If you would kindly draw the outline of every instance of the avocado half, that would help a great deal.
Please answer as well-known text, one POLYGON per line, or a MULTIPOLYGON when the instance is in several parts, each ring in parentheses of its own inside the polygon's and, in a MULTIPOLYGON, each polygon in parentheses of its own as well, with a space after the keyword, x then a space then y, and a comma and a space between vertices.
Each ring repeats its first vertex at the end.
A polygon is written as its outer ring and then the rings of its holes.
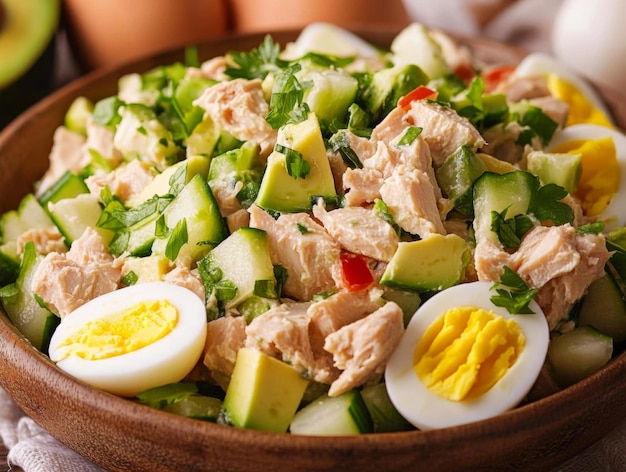
POLYGON ((0 129, 20 112, 50 92, 54 82, 54 69, 55 39, 60 16, 60 0, 0 0, 0 56, 2 63, 0 70, 0 129))

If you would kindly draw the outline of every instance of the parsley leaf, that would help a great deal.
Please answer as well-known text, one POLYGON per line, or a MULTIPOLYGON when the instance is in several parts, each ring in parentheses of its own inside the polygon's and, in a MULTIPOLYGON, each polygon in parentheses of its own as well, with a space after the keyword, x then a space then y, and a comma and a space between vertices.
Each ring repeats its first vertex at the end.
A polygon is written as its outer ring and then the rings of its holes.
POLYGON ((558 127, 558 123, 553 120, 539 107, 532 105, 522 105, 526 108, 521 112, 515 113, 514 115, 522 126, 528 127, 528 130, 523 131, 518 138, 516 144, 520 145, 529 144, 531 139, 537 136, 545 146, 549 143, 558 127))
POLYGON ((364 167, 358 156, 350 146, 349 138, 345 130, 341 130, 331 136, 328 142, 333 152, 340 154, 343 160, 350 168, 355 169, 355 168, 360 169, 364 167))
POLYGON ((303 102, 304 90, 312 85, 309 83, 300 83, 295 74, 302 69, 300 63, 295 63, 282 71, 276 75, 270 99, 270 110, 265 119, 275 130, 289 123, 297 123, 306 120, 310 110, 308 104, 303 102))
POLYGON ((533 226, 532 220, 526 215, 516 215, 512 218, 505 219, 509 208, 507 208, 500 213, 496 211, 491 211, 491 230, 497 234, 499 240, 505 249, 519 247, 522 238, 533 226))
POLYGON ((574 213, 572 208, 568 205, 560 201, 568 195, 567 191, 562 187, 552 183, 539 188, 533 195, 529 207, 529 212, 534 214, 539 221, 544 222, 550 222, 556 225, 562 225, 568 223, 572 224, 574 220, 574 213))
POLYGON ((409 126, 406 131, 402 138, 398 141, 397 146, 407 146, 412 144, 422 132, 423 128, 414 126, 409 126))
POLYGON ((275 73, 279 71, 288 64, 284 61, 280 60, 279 56, 280 52, 280 45, 274 42, 270 35, 266 35, 263 42, 259 46, 248 53, 244 52, 231 52, 226 55, 239 67, 227 67, 224 72, 227 75, 232 78, 242 78, 251 80, 257 78, 263 79, 270 73, 275 73))
POLYGON ((186 219, 182 218, 176 225, 173 229, 168 240, 165 250, 165 256, 172 261, 176 259, 180 250, 184 244, 188 243, 188 235, 186 219))
POLYGON ((276 151, 285 155, 287 171, 289 175, 295 179, 307 177, 311 171, 310 164, 305 160, 300 152, 282 145, 276 143, 275 148, 276 151))
POLYGON ((529 305, 537 292, 537 289, 530 289, 519 275, 507 266, 504 266, 504 271, 500 278, 500 282, 496 282, 491 286, 491 290, 496 290, 497 295, 492 296, 490 299, 494 305, 505 308, 512 314, 533 314, 534 312, 530 309, 529 305))

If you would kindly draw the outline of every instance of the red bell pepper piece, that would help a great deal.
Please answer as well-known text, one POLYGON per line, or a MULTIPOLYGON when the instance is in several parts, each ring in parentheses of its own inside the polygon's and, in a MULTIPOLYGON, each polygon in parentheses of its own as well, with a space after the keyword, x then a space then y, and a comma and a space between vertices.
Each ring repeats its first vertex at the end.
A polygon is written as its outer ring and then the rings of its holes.
POLYGON ((438 96, 438 92, 429 88, 421 85, 416 88, 404 96, 400 98, 398 102, 398 106, 403 109, 409 108, 411 103, 416 100, 423 100, 427 99, 431 100, 435 100, 438 96))
POLYGON ((356 254, 344 251, 343 250, 340 256, 342 271, 342 279, 347 289, 352 292, 367 289, 374 281, 374 277, 368 265, 367 258, 361 255, 356 254))

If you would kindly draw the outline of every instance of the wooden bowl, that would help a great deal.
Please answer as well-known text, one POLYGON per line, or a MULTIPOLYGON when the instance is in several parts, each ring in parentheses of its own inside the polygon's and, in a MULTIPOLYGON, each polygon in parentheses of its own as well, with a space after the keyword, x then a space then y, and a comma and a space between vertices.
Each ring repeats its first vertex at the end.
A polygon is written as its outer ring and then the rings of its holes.
MULTIPOLYGON (((92 388, 64 374, 48 358, 37 351, 16 331, 4 313, 0 313, 0 383, 25 412, 60 441, 100 466, 111 471, 294 471, 340 470, 366 472, 421 470, 435 471, 536 471, 549 470, 593 444, 626 417, 626 353, 622 353, 607 366, 582 382, 551 396, 523 406, 492 419, 462 426, 425 432, 417 431, 344 437, 304 437, 244 430, 180 417, 146 407, 92 388)), ((62 123, 65 111, 76 96, 83 95, 97 99, 116 93, 118 76, 130 72, 142 72, 154 66, 184 59, 182 51, 174 51, 110 70, 93 73, 67 86, 30 109, 0 134, 0 212, 13 208, 45 170, 54 129, 62 123)), ((509 63, 519 60, 523 52, 483 40, 461 38, 480 58, 493 63, 509 63)), ((201 46, 199 52, 204 59, 232 50, 249 50, 261 42, 262 34, 220 39, 201 46)), ((603 91, 620 127, 626 127, 626 104, 615 94, 603 91)), ((387 47, 394 33, 361 33, 374 44, 387 47)), ((282 44, 295 38, 297 32, 280 32, 273 37, 282 44)))

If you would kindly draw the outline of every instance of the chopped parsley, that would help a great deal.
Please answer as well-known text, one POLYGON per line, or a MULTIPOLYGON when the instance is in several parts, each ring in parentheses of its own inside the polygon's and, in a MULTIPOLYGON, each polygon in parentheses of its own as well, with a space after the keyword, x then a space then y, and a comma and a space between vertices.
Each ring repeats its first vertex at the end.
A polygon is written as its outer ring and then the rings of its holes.
POLYGON ((537 292, 537 289, 530 289, 519 275, 507 266, 504 266, 504 271, 500 278, 500 281, 495 283, 491 286, 491 290, 495 290, 498 295, 493 295, 490 299, 494 305, 505 308, 509 313, 516 314, 533 314, 534 312, 530 309, 529 305, 537 292))
POLYGON ((310 110, 307 103, 303 101, 304 93, 305 89, 311 86, 311 83, 300 83, 295 74, 302 69, 300 63, 295 63, 280 72, 276 75, 270 99, 270 110, 265 120, 276 130, 287 124, 301 122, 306 120, 310 110))
POLYGON ((235 78, 253 79, 258 78, 263 79, 270 73, 274 73, 278 72, 288 64, 280 58, 280 45, 274 42, 270 35, 266 35, 263 41, 259 46, 248 53, 244 52, 229 52, 227 55, 238 67, 227 67, 224 72, 228 77, 235 78))
POLYGON ((414 126, 409 126, 404 134, 397 144, 399 146, 407 146, 412 144, 422 132, 423 128, 414 126))
POLYGON ((166 245, 165 252, 165 256, 172 261, 176 259, 182 246, 188 242, 188 235, 186 219, 182 218, 176 225, 173 229, 166 245))
POLYGON ((300 152, 282 145, 276 144, 274 149, 278 152, 285 155, 287 173, 295 179, 301 178, 305 178, 311 173, 311 167, 300 152))

